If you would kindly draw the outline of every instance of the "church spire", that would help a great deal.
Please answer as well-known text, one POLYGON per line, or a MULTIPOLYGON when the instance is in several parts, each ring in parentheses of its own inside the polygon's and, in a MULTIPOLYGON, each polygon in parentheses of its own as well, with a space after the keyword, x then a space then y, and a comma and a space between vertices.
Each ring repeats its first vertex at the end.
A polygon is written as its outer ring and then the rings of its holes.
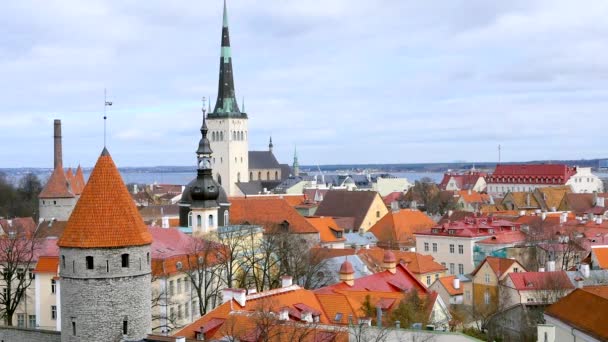
POLYGON ((270 135, 269 144, 269 151, 272 152, 273 150, 273 145, 272 138, 270 135))
POLYGON ((294 157, 292 169, 293 169, 293 174, 295 177, 299 177, 299 164, 297 154, 297 146, 294 146, 294 157))
POLYGON ((220 68, 217 98, 213 112, 209 112, 210 117, 235 117, 246 118, 246 114, 242 113, 239 109, 236 99, 233 76, 231 51, 229 33, 227 8, 225 0, 224 0, 222 38, 221 45, 220 68))

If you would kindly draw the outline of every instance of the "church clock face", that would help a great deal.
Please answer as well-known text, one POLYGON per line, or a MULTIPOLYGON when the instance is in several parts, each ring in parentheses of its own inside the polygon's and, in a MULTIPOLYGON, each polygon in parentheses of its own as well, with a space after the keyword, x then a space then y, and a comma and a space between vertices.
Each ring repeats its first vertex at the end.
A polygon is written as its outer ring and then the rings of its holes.
POLYGON ((210 158, 206 157, 203 157, 199 163, 199 167, 202 169, 211 169, 211 162, 210 158))

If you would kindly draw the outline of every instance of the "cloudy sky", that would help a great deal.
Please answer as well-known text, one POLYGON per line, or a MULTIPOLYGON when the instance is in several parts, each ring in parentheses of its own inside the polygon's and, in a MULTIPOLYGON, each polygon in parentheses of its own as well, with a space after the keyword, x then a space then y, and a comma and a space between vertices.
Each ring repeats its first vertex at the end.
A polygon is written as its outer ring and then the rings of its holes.
MULTIPOLYGON (((290 162, 296 143, 302 164, 436 162, 445 161, 496 161, 498 144, 503 145, 503 161, 608 157, 604 140, 608 121, 608 1, 458 0, 449 1, 361 0, 228 0, 236 89, 239 103, 244 96, 249 117, 250 149, 266 149, 268 137, 273 136, 276 154, 282 162, 290 162)), ((52 167, 52 119, 63 120, 64 164, 92 166, 103 146, 103 88, 114 103, 108 115, 108 146, 118 166, 192 165, 199 136, 201 97, 216 97, 222 8, 221 0, 173 1, 90 0, 34 1, 21 0, 4 3, 0 18, 0 167, 52 167)))

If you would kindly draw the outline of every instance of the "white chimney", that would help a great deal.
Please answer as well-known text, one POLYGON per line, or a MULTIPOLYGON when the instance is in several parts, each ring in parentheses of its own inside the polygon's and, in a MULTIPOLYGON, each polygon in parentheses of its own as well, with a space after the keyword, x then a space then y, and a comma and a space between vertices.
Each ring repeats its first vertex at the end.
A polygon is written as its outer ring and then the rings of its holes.
POLYGON ((455 289, 459 289, 460 287, 460 279, 457 277, 456 276, 453 280, 453 286, 455 289))
POLYGON ((538 272, 545 272, 545 268, 543 267, 539 267, 538 272))
POLYGON ((582 289, 584 286, 584 280, 579 278, 578 278, 574 281, 576 281, 576 287, 580 289, 582 289))
POLYGON ((175 342, 186 342, 186 338, 182 336, 176 336, 175 338, 175 342))
POLYGON ((284 308, 280 310, 279 315, 279 320, 284 321, 290 320, 289 319, 289 312, 287 308, 284 308))
POLYGON ((312 323, 313 321, 313 317, 311 312, 305 311, 301 313, 301 320, 307 322, 312 323))
POLYGON ((546 219, 547 213, 543 211, 541 214, 541 219, 544 221, 546 219))
POLYGON ((291 276, 282 276, 281 279, 281 285, 283 288, 287 287, 292 286, 293 282, 293 277, 291 276))
POLYGON ((241 306, 245 306, 246 304, 246 290, 244 289, 233 289, 233 299, 241 306))
POLYGON ((231 288, 226 288, 222 290, 222 303, 225 303, 233 299, 233 289, 231 288))
POLYGON ((556 264, 555 266, 555 261, 547 261, 546 268, 548 273, 549 272, 554 272, 555 270, 556 264))
POLYGON ((410 250, 408 251, 412 252, 416 252, 416 248, 414 247, 412 247, 408 249, 410 250))
POLYGON ((590 265, 585 263, 581 263, 579 269, 584 278, 589 278, 590 276, 590 265))
POLYGON ((597 225, 601 225, 603 223, 603 219, 601 216, 596 218, 596 223, 597 225))
POLYGON ((525 216, 526 215, 526 211, 525 210, 521 210, 519 213, 519 216, 525 216))
POLYGON ((598 197, 596 202, 596 206, 599 207, 604 207, 605 205, 605 198, 603 197, 598 197))
POLYGON ((562 223, 562 224, 567 222, 568 213, 566 212, 562 212, 560 216, 560 223, 562 223))
POLYGON ((448 213, 448 217, 451 217, 453 213, 453 210, 448 210, 447 215, 448 213))

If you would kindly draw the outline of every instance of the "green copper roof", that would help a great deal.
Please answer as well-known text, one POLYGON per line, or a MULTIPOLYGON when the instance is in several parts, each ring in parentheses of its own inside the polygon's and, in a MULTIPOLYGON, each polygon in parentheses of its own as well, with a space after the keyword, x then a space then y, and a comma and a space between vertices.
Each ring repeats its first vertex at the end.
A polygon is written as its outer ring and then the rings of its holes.
POLYGON ((223 27, 228 27, 228 18, 227 11, 226 0, 224 0, 223 18, 223 27))

